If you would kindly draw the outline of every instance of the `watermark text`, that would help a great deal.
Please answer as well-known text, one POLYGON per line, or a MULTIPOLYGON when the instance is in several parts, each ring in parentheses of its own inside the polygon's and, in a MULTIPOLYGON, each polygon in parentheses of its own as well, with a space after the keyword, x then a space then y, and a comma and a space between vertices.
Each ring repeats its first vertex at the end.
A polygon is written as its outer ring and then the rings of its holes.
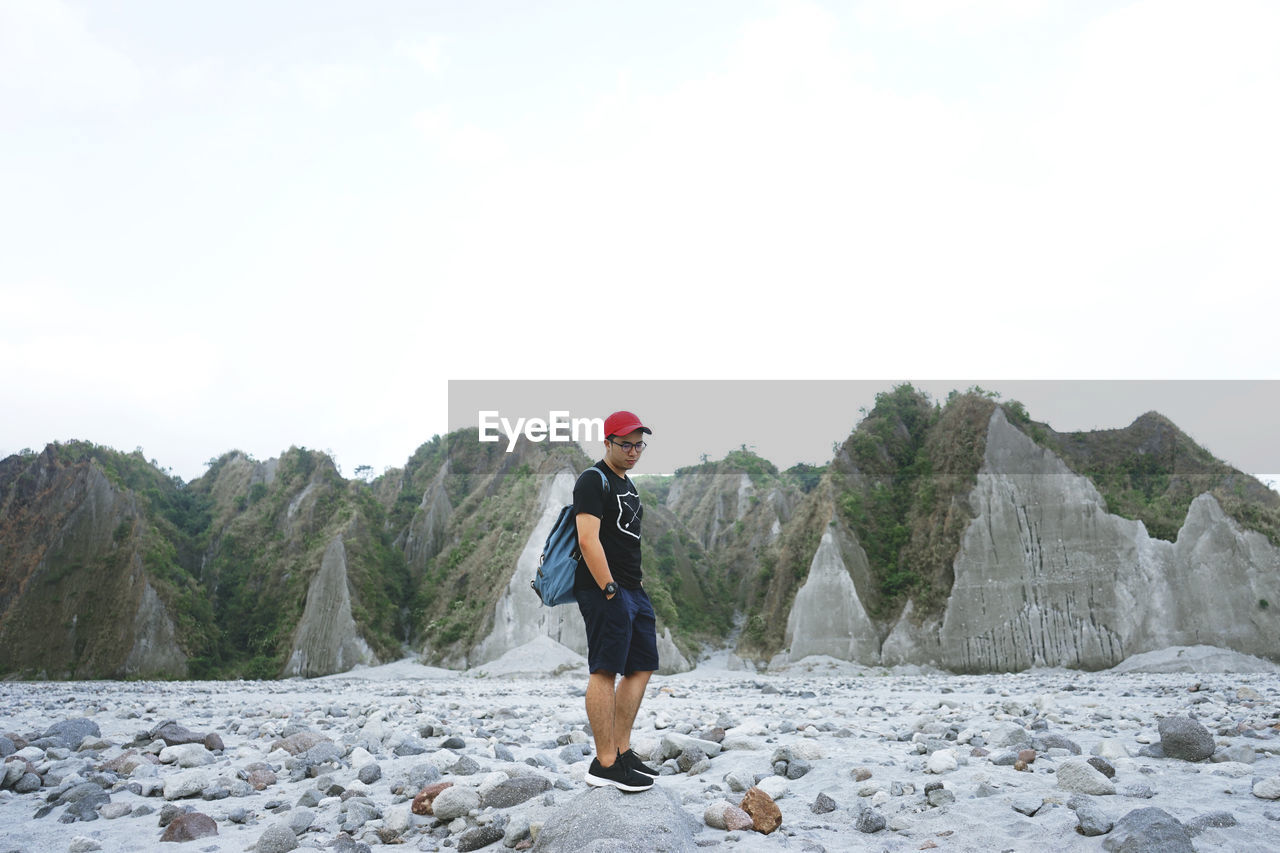
POLYGON ((508 442, 506 452, 512 452, 519 436, 523 435, 528 441, 537 443, 542 441, 561 442, 575 441, 579 442, 604 441, 604 420, 600 418, 573 418, 568 411, 550 411, 547 418, 517 418, 514 422, 497 411, 480 410, 478 416, 480 442, 496 442, 505 436, 508 442))

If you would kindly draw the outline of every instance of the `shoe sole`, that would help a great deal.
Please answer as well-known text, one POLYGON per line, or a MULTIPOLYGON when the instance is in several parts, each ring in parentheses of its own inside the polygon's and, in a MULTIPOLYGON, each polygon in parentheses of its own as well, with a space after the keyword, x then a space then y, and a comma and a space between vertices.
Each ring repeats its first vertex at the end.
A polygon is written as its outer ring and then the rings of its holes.
POLYGON ((587 784, 597 787, 604 787, 611 786, 619 789, 625 792, 640 792, 648 790, 652 787, 652 783, 641 786, 631 786, 617 781, 595 776, 588 772, 585 777, 587 784))

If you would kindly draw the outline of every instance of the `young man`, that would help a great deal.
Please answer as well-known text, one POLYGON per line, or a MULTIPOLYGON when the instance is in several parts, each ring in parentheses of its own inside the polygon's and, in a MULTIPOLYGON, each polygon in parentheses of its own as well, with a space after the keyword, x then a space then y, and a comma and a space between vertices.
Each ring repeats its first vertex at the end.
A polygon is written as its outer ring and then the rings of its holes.
POLYGON ((638 493, 628 474, 646 448, 642 436, 652 433, 635 414, 619 410, 605 420, 605 456, 595 467, 604 473, 609 489, 595 471, 584 472, 575 485, 573 498, 581 554, 575 581, 575 595, 586 626, 590 677, 586 695, 586 709, 597 751, 585 779, 592 786, 613 786, 629 793, 649 789, 658 773, 638 758, 630 746, 631 729, 649 680, 658 665, 654 610, 642 586, 641 555, 641 520, 643 511, 638 493))

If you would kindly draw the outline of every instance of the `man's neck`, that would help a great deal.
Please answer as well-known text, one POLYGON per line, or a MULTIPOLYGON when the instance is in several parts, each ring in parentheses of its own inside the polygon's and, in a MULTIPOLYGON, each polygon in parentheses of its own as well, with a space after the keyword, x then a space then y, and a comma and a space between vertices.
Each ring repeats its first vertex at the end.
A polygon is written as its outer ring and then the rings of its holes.
POLYGON ((627 479, 627 475, 625 471, 618 469, 614 466, 607 460, 603 460, 608 468, 617 476, 625 480, 627 479))

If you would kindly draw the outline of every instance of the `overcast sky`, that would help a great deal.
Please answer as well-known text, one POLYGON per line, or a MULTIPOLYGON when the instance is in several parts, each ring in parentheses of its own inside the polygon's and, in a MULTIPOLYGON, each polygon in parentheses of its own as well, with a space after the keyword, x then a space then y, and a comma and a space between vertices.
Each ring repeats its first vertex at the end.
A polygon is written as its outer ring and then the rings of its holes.
MULTIPOLYGON (((72 437, 144 453, 187 479, 232 447, 266 459, 293 444, 332 450, 342 468, 400 466, 419 443, 447 429, 448 380, 747 378, 919 380, 972 376, 999 379, 1280 379, 1275 333, 1280 277, 1280 3, 1193 0, 869 0, 865 2, 420 2, 225 2, 0 0, 0 456, 72 437)), ((1113 426, 1100 411, 1057 429, 1113 426)), ((1211 451, 1231 461, 1233 448, 1208 440, 1211 451)))

